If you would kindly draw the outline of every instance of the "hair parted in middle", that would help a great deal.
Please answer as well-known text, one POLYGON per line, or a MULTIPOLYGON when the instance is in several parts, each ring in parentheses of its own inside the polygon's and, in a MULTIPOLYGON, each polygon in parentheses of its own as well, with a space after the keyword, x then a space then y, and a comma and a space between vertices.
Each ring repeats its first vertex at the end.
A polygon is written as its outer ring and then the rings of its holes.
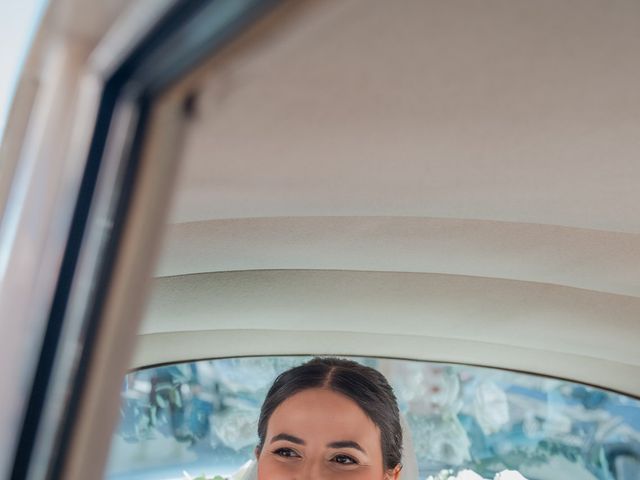
POLYGON ((256 450, 261 451, 264 444, 269 420, 276 408, 288 398, 304 390, 315 388, 328 389, 346 396, 358 405, 380 430, 384 469, 391 469, 400 464, 402 451, 402 432, 397 401, 392 388, 384 376, 374 369, 350 360, 332 357, 317 357, 307 362, 282 373, 276 379, 268 392, 261 409, 258 425, 259 443, 256 450))

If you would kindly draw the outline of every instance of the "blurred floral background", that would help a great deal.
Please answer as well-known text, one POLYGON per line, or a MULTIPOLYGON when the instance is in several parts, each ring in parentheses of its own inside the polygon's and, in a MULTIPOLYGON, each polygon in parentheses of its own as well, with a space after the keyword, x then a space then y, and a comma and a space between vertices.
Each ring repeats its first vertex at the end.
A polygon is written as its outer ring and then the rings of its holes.
MULTIPOLYGON (((640 476, 640 401, 618 394, 564 381, 519 373, 486 368, 423 362, 366 358, 354 359, 378 369, 389 379, 397 395, 401 411, 410 429, 419 471, 419 478, 449 478, 465 470, 479 478, 491 478, 505 470, 517 471, 530 480, 570 479, 575 480, 637 480, 640 476)), ((258 357, 213 360, 156 367, 130 373, 123 382, 120 426, 113 438, 107 477, 112 480, 131 479, 135 480, 184 478, 184 471, 196 476, 230 476, 252 458, 257 439, 256 424, 263 398, 277 374, 311 357, 258 357)))

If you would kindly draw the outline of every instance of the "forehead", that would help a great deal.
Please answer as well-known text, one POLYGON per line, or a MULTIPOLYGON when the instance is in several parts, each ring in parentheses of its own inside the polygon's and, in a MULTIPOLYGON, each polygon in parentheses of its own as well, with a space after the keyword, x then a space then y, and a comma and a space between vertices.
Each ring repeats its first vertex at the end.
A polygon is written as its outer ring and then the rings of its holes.
POLYGON ((294 394, 279 405, 272 414, 267 427, 267 442, 272 435, 284 432, 298 436, 306 441, 323 440, 329 441, 342 440, 370 441, 379 445, 380 437, 379 429, 356 402, 345 395, 326 389, 309 389, 294 394))

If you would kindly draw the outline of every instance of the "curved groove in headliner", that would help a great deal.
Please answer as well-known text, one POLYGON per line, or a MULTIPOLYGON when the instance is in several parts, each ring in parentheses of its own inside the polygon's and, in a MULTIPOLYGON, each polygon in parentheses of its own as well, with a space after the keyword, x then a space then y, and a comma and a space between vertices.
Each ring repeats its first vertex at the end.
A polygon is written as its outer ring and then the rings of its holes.
POLYGON ((640 271, 634 267, 640 263, 640 235, 522 223, 412 217, 275 217, 249 219, 215 220, 168 226, 164 251, 156 275, 161 277, 192 273, 256 270, 334 270, 379 271, 452 274, 553 284, 623 295, 640 296, 640 271))

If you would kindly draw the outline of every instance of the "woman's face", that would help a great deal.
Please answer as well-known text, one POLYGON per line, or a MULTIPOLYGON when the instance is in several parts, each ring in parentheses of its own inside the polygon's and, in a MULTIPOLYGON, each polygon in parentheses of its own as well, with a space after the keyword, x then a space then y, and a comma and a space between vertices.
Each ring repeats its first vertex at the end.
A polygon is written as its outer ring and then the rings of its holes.
POLYGON ((388 472, 384 471, 379 429, 357 404, 346 396, 329 390, 316 388, 302 391, 290 397, 276 408, 269 420, 262 450, 258 453, 258 480, 301 480, 324 479, 376 480, 397 480, 399 468, 388 472))

